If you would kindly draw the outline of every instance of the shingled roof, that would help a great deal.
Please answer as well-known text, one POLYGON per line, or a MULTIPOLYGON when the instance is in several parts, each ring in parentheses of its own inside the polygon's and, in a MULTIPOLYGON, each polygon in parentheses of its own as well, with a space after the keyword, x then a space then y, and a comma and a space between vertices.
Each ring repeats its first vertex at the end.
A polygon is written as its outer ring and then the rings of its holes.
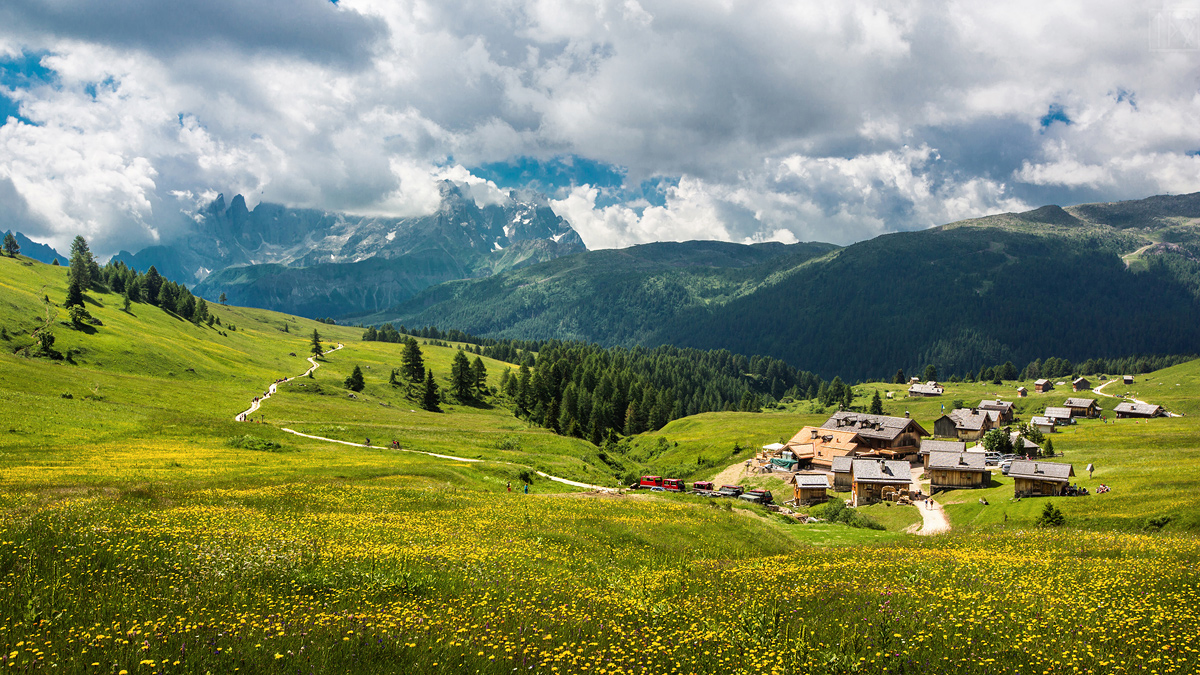
POLYGON ((831 471, 834 473, 850 473, 852 468, 853 457, 848 455, 838 456, 833 458, 831 466, 831 471))
POLYGON ((789 482, 794 484, 799 487, 812 488, 830 488, 828 477, 824 474, 816 474, 796 473, 789 482))
POLYGON ((1010 466, 1008 476, 1012 478, 1018 478, 1067 483, 1070 477, 1074 476, 1073 465, 1047 462, 1042 462, 1018 460, 1014 460, 1010 466))
POLYGON ((854 459, 852 465, 852 475, 855 481, 871 483, 908 484, 912 482, 910 466, 907 462, 899 461, 868 459, 854 459))
POLYGON ((959 441, 943 441, 923 439, 920 446, 920 454, 925 455, 934 452, 948 452, 952 453, 965 451, 965 442, 959 441))
POLYGON ((957 429, 965 431, 979 431, 983 429, 985 425, 985 421, 989 419, 989 411, 982 411, 962 408, 951 411, 948 415, 951 419, 955 421, 957 429))
POLYGON ((909 429, 915 431, 920 435, 929 436, 928 432, 913 420, 909 418, 839 411, 832 416, 821 426, 825 429, 853 429, 856 433, 864 438, 880 439, 889 441, 893 440, 909 429))
POLYGON ((983 453, 971 452, 932 452, 930 456, 928 469, 935 469, 969 471, 986 471, 986 457, 983 453))
POLYGON ((1066 407, 1047 407, 1044 413, 1044 417, 1055 419, 1067 419, 1071 418, 1071 410, 1066 407))
POLYGON ((1053 420, 1047 417, 1043 416, 1035 416, 1031 418, 1031 423, 1035 426, 1051 426, 1055 423, 1053 420))
POLYGON ((1117 405, 1113 412, 1129 414, 1160 415, 1163 413, 1162 406, 1149 404, 1134 403, 1126 401, 1117 405))
POLYGON ((1000 400, 1001 399, 996 399, 992 400, 982 400, 977 408, 984 410, 993 410, 1003 412, 1008 412, 1013 409, 1014 403, 1000 400))
POLYGON ((912 393, 929 396, 936 395, 942 395, 944 392, 944 388, 939 385, 931 383, 925 384, 915 384, 911 386, 908 391, 912 393))
POLYGON ((1090 407, 1096 403, 1096 399, 1086 398, 1069 398, 1063 403, 1064 407, 1073 408, 1086 408, 1090 407))

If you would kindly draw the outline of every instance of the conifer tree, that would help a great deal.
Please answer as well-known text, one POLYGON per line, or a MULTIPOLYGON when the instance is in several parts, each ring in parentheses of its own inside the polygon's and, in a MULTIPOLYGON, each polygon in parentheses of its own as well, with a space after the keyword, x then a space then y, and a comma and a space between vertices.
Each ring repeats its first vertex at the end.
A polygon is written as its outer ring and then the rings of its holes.
POLYGON ((155 305, 159 305, 159 294, 164 282, 164 280, 153 265, 151 266, 145 275, 142 290, 145 300, 151 304, 155 305))
POLYGON ((365 385, 364 377, 360 367, 356 365, 351 374, 345 379, 344 384, 346 388, 356 392, 361 392, 365 385))
POLYGON ((488 391, 487 380, 487 372, 486 367, 481 358, 477 356, 472 363, 471 369, 476 395, 481 398, 486 395, 488 391))
POLYGON ((321 344, 321 339, 317 330, 314 328, 311 338, 311 352, 315 358, 323 355, 324 351, 321 344))
POLYGON ((884 411, 883 410, 882 399, 877 389, 875 392, 870 405, 870 414, 882 415, 884 411))
POLYGON ((454 396, 462 402, 473 398, 475 387, 470 363, 463 350, 457 350, 452 361, 451 370, 451 388, 454 396))
POLYGON ((402 355, 402 361, 401 372, 410 382, 419 383, 424 378, 425 370, 421 349, 415 338, 409 336, 405 342, 405 346, 402 355))
POLYGON ((422 399, 422 406, 425 410, 435 412, 439 410, 438 404, 440 399, 437 383, 434 380, 434 376, 432 370, 425 370, 426 376, 422 399))
POLYGON ((893 384, 904 384, 907 380, 905 373, 903 369, 898 369, 893 379, 893 384))
POLYGON ((20 253, 20 247, 12 232, 10 231, 5 234, 3 242, 3 252, 10 257, 14 257, 20 253))

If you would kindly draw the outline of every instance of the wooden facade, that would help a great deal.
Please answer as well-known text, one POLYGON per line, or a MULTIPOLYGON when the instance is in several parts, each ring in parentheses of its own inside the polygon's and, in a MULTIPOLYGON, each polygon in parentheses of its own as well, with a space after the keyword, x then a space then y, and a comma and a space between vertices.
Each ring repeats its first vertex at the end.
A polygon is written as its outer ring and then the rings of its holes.
POLYGON ((1014 498, 1046 496, 1058 496, 1063 494, 1068 486, 1070 478, 1074 476, 1073 465, 1048 462, 1024 461, 1017 460, 1010 465, 1008 476, 1014 479, 1014 498))
POLYGON ((854 459, 852 465, 852 502, 854 506, 866 505, 884 500, 886 492, 910 489, 912 481, 910 466, 907 462, 869 459, 854 459))
POLYGON ((797 473, 789 480, 793 485, 793 498, 796 504, 805 506, 822 503, 829 499, 828 491, 829 485, 827 476, 822 473, 797 473))
POLYGON ((953 489, 974 489, 986 487, 990 481, 990 472, 986 470, 985 455, 975 452, 934 452, 930 454, 927 472, 931 482, 930 492, 934 495, 938 492, 953 489))
POLYGON ((862 443, 880 456, 891 459, 916 458, 922 438, 931 435, 913 419, 906 417, 895 417, 857 413, 844 411, 833 414, 821 428, 828 430, 854 431, 862 443))
POLYGON ((1048 379, 1040 379, 1035 381, 1035 392, 1040 393, 1045 393, 1054 389, 1053 385, 1048 379))
POLYGON ((936 420, 934 424, 935 436, 946 438, 957 438, 961 440, 978 440, 989 431, 995 427, 995 421, 998 417, 998 411, 988 411, 977 409, 956 409, 936 420))
POLYGON ((1014 403, 998 399, 981 401, 978 407, 981 410, 997 413, 996 426, 1002 426, 1010 424, 1014 421, 1014 403))
POLYGON ((1100 416, 1101 410, 1095 399, 1079 398, 1069 398, 1064 402, 1063 407, 1069 409, 1072 417, 1096 418, 1100 416))
POLYGON ((1073 391, 1078 392, 1088 390, 1092 389, 1090 381, 1083 377, 1075 379, 1072 383, 1073 391))
POLYGON ((833 490, 837 492, 849 492, 852 488, 852 482, 851 471, 853 458, 849 456, 842 456, 833 458, 831 466, 831 471, 833 475, 833 490))
POLYGON ((1114 411, 1118 418, 1150 418, 1166 416, 1167 414, 1164 408, 1158 405, 1142 404, 1125 401, 1117 405, 1114 411))

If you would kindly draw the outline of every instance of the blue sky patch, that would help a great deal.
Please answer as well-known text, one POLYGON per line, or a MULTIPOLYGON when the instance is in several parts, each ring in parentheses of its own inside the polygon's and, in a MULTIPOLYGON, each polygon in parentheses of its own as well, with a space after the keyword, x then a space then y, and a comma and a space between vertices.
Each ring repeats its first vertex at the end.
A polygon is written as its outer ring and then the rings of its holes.
POLYGON ((55 72, 41 65, 41 59, 48 53, 44 52, 28 52, 16 57, 0 58, 0 125, 4 125, 9 117, 14 117, 27 124, 33 124, 30 120, 20 115, 18 102, 14 98, 7 94, 5 90, 27 89, 40 85, 54 83, 57 78, 55 72))
POLYGON ((468 169, 475 175, 490 180, 503 189, 530 188, 551 195, 578 185, 586 184, 602 189, 619 189, 624 185, 625 171, 619 167, 573 155, 565 155, 543 160, 526 156, 518 157, 506 162, 490 163, 468 169))
POLYGON ((1061 122, 1068 126, 1073 122, 1066 113, 1064 107, 1059 104, 1050 104, 1047 114, 1040 119, 1040 123, 1043 128, 1049 127, 1056 122, 1061 122))

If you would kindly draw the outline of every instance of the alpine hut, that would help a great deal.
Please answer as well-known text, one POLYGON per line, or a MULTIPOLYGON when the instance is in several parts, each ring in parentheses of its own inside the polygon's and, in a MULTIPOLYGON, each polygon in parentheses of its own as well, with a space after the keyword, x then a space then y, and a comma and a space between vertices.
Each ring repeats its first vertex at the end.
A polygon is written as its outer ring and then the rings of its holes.
POLYGON ((1055 496, 1062 495, 1069 484, 1069 479, 1075 475, 1071 464, 1014 460, 1009 469, 1008 476, 1014 479, 1014 494, 1015 498, 1043 496, 1055 496))

